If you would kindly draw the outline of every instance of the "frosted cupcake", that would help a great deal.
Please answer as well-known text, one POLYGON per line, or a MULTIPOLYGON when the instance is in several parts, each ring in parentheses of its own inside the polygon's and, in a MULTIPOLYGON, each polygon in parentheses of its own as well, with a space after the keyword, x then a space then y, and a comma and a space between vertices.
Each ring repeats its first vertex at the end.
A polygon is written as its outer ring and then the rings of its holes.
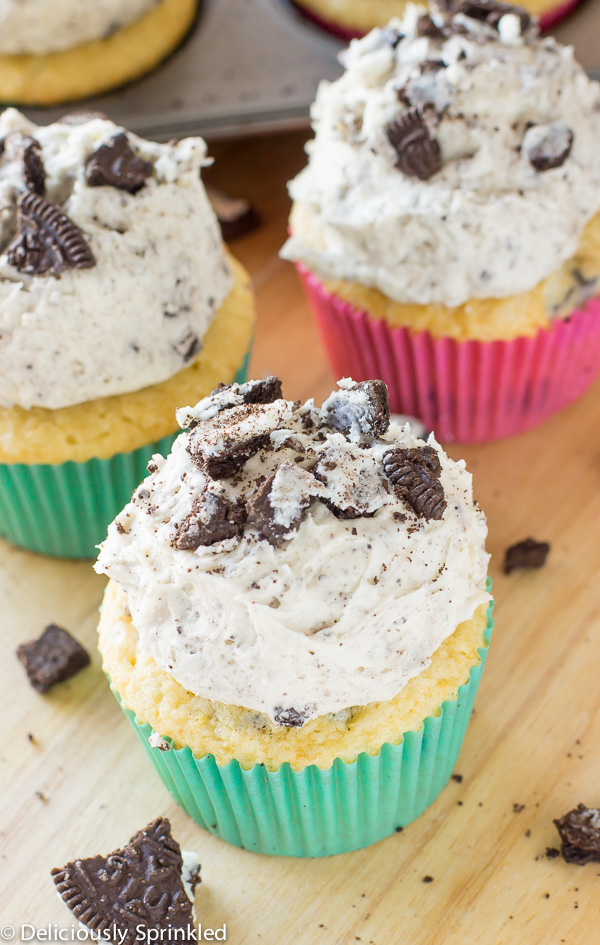
POLYGON ((158 449, 168 449, 176 429, 175 410, 179 404, 206 395, 219 381, 231 382, 247 358, 254 321, 253 299, 245 271, 226 254, 199 172, 207 160, 204 141, 191 138, 167 145, 146 142, 102 118, 37 127, 12 109, 0 117, 0 536, 33 550, 69 556, 95 556, 95 546, 105 535, 107 526, 139 482, 149 458, 158 449))
POLYGON ((183 430, 168 457, 154 456, 149 474, 110 528, 95 569, 110 576, 98 628, 104 667, 114 691, 173 796, 200 825, 231 842, 259 852, 306 856, 333 854, 374 843, 418 816, 446 784, 458 755, 472 707, 491 632, 484 517, 473 501, 471 478, 462 462, 451 462, 431 436, 427 443, 390 423, 385 385, 376 380, 358 384, 346 378, 321 407, 282 400, 280 382, 272 378, 219 388, 195 406, 177 412, 183 430))
MULTIPOLYGON (((391 18, 401 16, 408 5, 408 0, 293 0, 297 6, 320 25, 331 32, 344 38, 349 39, 363 35, 373 28, 386 25, 391 18)), ((542 30, 549 28, 561 19, 580 1, 578 0, 524 0, 520 8, 539 18, 542 30)), ((471 9, 476 6, 483 11, 490 8, 490 0, 478 0, 474 3, 467 0, 444 0, 443 5, 447 8, 451 7, 464 9, 468 4, 471 9)))
POLYGON ((137 78, 151 69, 176 48, 193 24, 198 6, 197 0, 60 0, 50 3, 45 0, 0 0, 0 100, 11 103, 45 105, 58 104, 101 93, 137 78))
POLYGON ((316 137, 308 146, 309 164, 289 186, 294 205, 284 257, 297 261, 335 371, 360 378, 378 376, 388 383, 393 410, 419 416, 443 439, 481 440, 514 434, 532 426, 581 395, 600 372, 600 307, 596 298, 600 274, 600 89, 574 61, 572 50, 539 36, 536 26, 524 12, 490 3, 483 19, 476 4, 455 15, 411 6, 404 17, 352 44, 342 56, 346 71, 338 81, 320 86, 313 112, 316 137))

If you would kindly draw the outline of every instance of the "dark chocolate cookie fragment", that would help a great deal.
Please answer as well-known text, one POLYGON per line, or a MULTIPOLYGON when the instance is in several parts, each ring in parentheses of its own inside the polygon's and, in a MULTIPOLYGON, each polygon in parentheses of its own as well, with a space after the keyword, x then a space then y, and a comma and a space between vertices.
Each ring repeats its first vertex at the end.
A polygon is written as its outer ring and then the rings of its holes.
POLYGON ((247 524, 257 530, 260 536, 276 547, 283 543, 303 520, 311 503, 323 494, 324 488, 311 473, 292 463, 281 463, 276 471, 259 488, 247 502, 247 524))
POLYGON ((186 893, 182 878, 182 857, 179 845, 172 836, 169 820, 161 817, 134 836, 125 847, 105 857, 100 855, 74 861, 50 872, 61 897, 77 919, 107 941, 114 939, 115 929, 125 945, 133 945, 150 930, 161 933, 160 941, 175 941, 190 945, 195 941, 192 904, 186 893))
POLYGON ((506 549, 504 564, 504 573, 509 574, 513 571, 519 569, 533 569, 540 568, 545 564, 550 548, 550 544, 546 542, 539 542, 532 538, 528 538, 513 545, 506 549))
POLYGON ((571 153, 574 137, 572 130, 563 125, 554 125, 549 128, 548 132, 541 141, 529 150, 527 156, 533 167, 540 173, 562 166, 571 153))
POLYGON ((240 385, 244 403, 249 404, 268 404, 282 398, 282 383, 280 379, 271 375, 264 379, 252 380, 240 385))
POLYGON ((390 414, 387 387, 382 380, 369 380, 362 382, 345 381, 340 383, 340 389, 332 393, 322 405, 328 426, 343 433, 356 437, 361 434, 377 438, 388 430, 390 414))
POLYGON ((590 808, 581 803, 577 807, 562 817, 554 821, 562 841, 561 853, 566 862, 581 865, 591 862, 600 862, 600 809, 590 808))
MULTIPOLYGON (((271 375, 264 379, 252 380, 241 384, 235 383, 226 385, 221 383, 201 402, 202 412, 208 420, 218 413, 247 404, 270 404, 282 398, 282 387, 280 379, 271 375)), ((191 416, 188 421, 182 424, 184 429, 193 429, 200 421, 191 416)))
POLYGON ((419 517, 429 520, 440 520, 447 505, 443 488, 440 481, 441 467, 437 452, 432 446, 413 448, 398 448, 387 453, 383 460, 384 471, 397 496, 405 499, 419 517))
POLYGON ((441 167, 441 152, 437 140, 432 136, 423 116, 422 110, 417 106, 409 108, 387 126, 386 132, 388 139, 397 153, 396 165, 405 175, 423 180, 429 180, 441 167))
POLYGON ((195 463, 213 479, 223 479, 232 477, 257 451, 270 446, 270 433, 276 430, 285 411, 285 405, 274 403, 265 404, 244 404, 226 409, 217 409, 212 418, 190 425, 189 441, 187 449, 195 463))
POLYGON ((102 145, 94 152, 86 164, 85 179, 88 186, 111 186, 135 194, 143 187, 147 179, 152 176, 153 168, 152 164, 135 154, 130 145, 127 135, 121 131, 109 143, 102 145))
POLYGON ((449 12, 454 16, 458 14, 483 22, 496 29, 503 16, 511 14, 519 17, 522 34, 530 29, 534 22, 532 16, 524 8, 495 0, 459 0, 451 4, 449 12))
POLYGON ((229 501, 224 497, 207 491, 195 503, 190 514, 186 517, 177 530, 173 543, 174 547, 183 550, 195 550, 201 546, 208 546, 227 539, 239 537, 242 533, 246 517, 244 506, 229 501))
POLYGON ((22 144, 23 148, 23 168, 25 184, 28 190, 43 197, 45 194, 45 188, 46 174, 41 155, 41 145, 37 140, 30 136, 24 136, 22 144))
POLYGON ((423 14, 418 18, 416 32, 417 36, 421 37, 425 37, 433 39, 443 39, 445 35, 443 28, 437 25, 429 14, 423 14))
POLYGON ((308 707, 298 711, 294 707, 286 708, 279 706, 274 710, 274 719, 277 724, 283 727, 302 727, 308 719, 310 713, 308 707))
POLYGON ((55 684, 70 678, 90 663, 90 658, 86 650, 65 630, 51 623, 45 629, 40 638, 21 645, 17 648, 17 656, 24 666, 32 687, 44 695, 55 684))
POLYGON ((97 263, 81 230, 60 210, 38 194, 27 192, 19 196, 17 203, 17 236, 7 250, 8 262, 21 272, 33 275, 49 273, 55 274, 72 269, 85 269, 94 267, 97 263))

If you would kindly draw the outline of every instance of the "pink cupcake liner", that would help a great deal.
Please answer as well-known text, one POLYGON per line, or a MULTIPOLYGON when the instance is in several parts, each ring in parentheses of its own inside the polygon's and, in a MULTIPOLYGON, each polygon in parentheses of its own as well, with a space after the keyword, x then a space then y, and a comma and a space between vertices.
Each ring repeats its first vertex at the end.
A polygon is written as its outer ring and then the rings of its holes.
MULTIPOLYGON (((320 16, 302 5, 301 0, 297 3, 291 0, 292 4, 307 18, 323 30, 347 42, 365 35, 363 31, 345 28, 334 22, 320 16)), ((568 16, 582 0, 564 0, 540 17, 540 27, 542 31, 547 31, 568 16)))
POLYGON ((330 293, 312 273, 298 265, 298 270, 336 377, 350 376, 356 380, 380 378, 388 385, 391 411, 418 417, 441 441, 484 442, 517 435, 536 426, 583 395, 600 374, 600 296, 592 299, 580 310, 574 310, 568 319, 556 320, 550 329, 540 329, 533 338, 522 337, 509 341, 457 341, 447 338, 436 338, 427 332, 415 333, 403 327, 392 327, 330 293))

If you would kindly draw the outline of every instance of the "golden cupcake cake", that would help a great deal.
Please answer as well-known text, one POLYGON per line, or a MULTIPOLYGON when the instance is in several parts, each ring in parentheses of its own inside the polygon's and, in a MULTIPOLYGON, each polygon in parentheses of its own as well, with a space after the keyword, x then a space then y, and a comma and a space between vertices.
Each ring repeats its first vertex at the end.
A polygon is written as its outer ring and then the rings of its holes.
POLYGON ((226 252, 200 176, 207 159, 204 141, 195 137, 164 145, 145 141, 103 118, 67 120, 39 128, 13 109, 0 115, 0 511, 0 535, 25 547, 54 554, 92 556, 110 521, 133 490, 158 443, 168 446, 176 429, 175 410, 183 401, 196 399, 245 369, 254 323, 253 297, 245 271, 226 252))
POLYGON ((431 436, 427 443, 391 422, 385 384, 344 379, 321 407, 284 400, 277 378, 223 386, 195 405, 177 411, 182 431, 168 456, 154 455, 147 476, 109 529, 95 569, 109 576, 98 633, 104 668, 118 698, 169 789, 192 817, 222 838, 260 852, 299 855, 325 855, 371 844, 418 816, 448 781, 466 730, 491 631, 484 516, 473 501, 471 478, 463 463, 450 460, 431 436), (381 783, 387 784, 385 801, 378 796, 381 783))

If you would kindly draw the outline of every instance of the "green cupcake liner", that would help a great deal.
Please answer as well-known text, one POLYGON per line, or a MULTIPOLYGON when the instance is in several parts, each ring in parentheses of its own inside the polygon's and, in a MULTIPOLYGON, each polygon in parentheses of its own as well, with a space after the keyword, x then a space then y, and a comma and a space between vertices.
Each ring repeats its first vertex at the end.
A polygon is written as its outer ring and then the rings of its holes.
MULTIPOLYGON (((479 648, 480 663, 471 668, 469 680, 461 686, 455 699, 443 702, 439 715, 427 717, 418 731, 407 732, 399 744, 385 743, 375 757, 362 752, 352 764, 337 759, 328 770, 312 765, 296 772, 287 762, 274 772, 259 764, 245 770, 235 759, 222 767, 211 754, 197 759, 188 747, 167 750, 151 747, 147 739, 155 733, 149 724, 141 722, 132 711, 122 707, 167 789, 179 805, 204 829, 238 847, 265 854, 304 857, 326 856, 359 849, 381 840, 417 818, 432 803, 449 780, 461 748, 485 662, 493 626, 493 600, 488 607, 485 647, 479 648)), ((119 694, 110 686, 120 704, 119 694)), ((171 739, 163 738, 171 746, 171 739)))
MULTIPOLYGON (((154 453, 167 454, 180 430, 128 453, 116 454, 109 459, 92 459, 84 463, 68 462, 60 464, 0 464, 0 537, 23 548, 40 553, 59 557, 93 559, 97 556, 96 546, 105 538, 108 526, 129 500, 133 491, 145 476, 147 463, 154 453)), ((250 350, 235 378, 240 383, 246 380, 250 350)))

